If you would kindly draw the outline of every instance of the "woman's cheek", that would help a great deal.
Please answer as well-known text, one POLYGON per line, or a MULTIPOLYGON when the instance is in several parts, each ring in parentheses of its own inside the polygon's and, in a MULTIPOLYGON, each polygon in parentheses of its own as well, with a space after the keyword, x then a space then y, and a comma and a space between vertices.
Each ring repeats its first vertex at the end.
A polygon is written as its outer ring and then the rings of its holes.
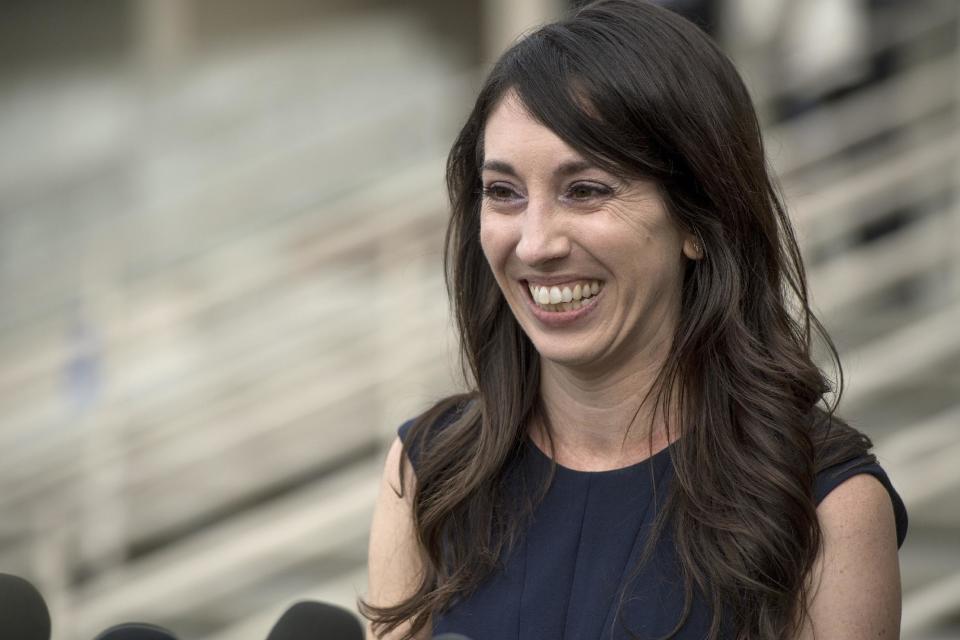
POLYGON ((501 269, 510 251, 510 234, 509 221, 495 214, 481 214, 480 235, 481 246, 489 264, 494 269, 495 273, 501 269))

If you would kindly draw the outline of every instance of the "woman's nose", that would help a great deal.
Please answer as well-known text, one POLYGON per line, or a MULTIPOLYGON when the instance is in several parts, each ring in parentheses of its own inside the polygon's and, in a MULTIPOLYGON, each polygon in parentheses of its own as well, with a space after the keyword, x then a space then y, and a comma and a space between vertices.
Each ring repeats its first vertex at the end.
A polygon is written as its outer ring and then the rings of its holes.
POLYGON ((515 250, 517 257, 525 264, 529 266, 536 266, 567 256, 570 250, 570 242, 561 220, 557 219, 556 213, 548 203, 535 203, 531 201, 524 213, 521 228, 521 236, 515 250))

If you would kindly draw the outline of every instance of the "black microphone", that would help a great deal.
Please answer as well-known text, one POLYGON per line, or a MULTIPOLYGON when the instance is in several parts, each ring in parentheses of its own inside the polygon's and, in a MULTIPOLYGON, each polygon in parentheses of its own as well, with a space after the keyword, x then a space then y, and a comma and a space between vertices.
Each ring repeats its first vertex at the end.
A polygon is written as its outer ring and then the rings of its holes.
POLYGON ((363 628, 356 616, 344 609, 330 604, 311 601, 302 601, 291 606, 281 617, 267 636, 267 640, 312 640, 320 637, 326 640, 364 640, 363 628))
POLYGON ((143 623, 123 623, 109 628, 97 636, 94 640, 177 640, 176 636, 171 632, 163 628, 154 625, 143 623))
POLYGON ((49 612, 42 596, 30 582, 17 576, 0 573, 0 637, 21 640, 50 640, 51 624, 49 612))

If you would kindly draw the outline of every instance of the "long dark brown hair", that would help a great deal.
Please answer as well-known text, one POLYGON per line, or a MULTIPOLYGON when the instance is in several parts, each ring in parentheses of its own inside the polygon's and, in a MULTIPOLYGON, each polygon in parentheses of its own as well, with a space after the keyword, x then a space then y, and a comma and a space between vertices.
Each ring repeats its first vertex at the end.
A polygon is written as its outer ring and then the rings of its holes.
POLYGON ((544 487, 525 503, 514 500, 506 489, 512 464, 521 453, 529 422, 540 414, 538 354, 514 318, 485 259, 479 240, 483 129, 489 115, 508 91, 515 91, 530 114, 589 160, 618 176, 655 181, 676 224, 700 238, 704 259, 688 262, 683 283, 681 313, 668 356, 655 385, 655 398, 680 433, 670 453, 675 472, 656 531, 671 526, 685 581, 686 607, 671 636, 683 626, 696 588, 712 606, 711 639, 727 624, 744 640, 781 638, 798 630, 806 613, 807 579, 822 543, 813 491, 816 472, 868 452, 870 441, 833 415, 843 384, 835 347, 810 309, 800 251, 781 198, 767 166, 758 121, 747 91, 731 62, 700 29, 673 13, 641 1, 602 0, 582 8, 566 20, 544 26, 516 43, 494 65, 448 157, 447 183, 452 210, 445 256, 449 290, 458 325, 465 372, 476 388, 470 393, 445 399, 417 419, 404 445, 417 462, 412 514, 425 568, 417 591, 395 606, 360 605, 380 634, 410 622, 408 638, 486 578, 525 529, 528 514, 544 487), (820 337, 837 373, 835 383, 812 361, 814 338, 820 337))

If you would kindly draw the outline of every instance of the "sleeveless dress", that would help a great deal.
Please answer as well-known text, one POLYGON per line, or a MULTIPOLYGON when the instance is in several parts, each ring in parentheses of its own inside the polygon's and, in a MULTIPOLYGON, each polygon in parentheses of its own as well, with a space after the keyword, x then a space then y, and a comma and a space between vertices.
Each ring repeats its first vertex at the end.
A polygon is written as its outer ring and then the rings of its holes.
MULTIPOLYGON (((502 566, 473 592, 434 620, 433 634, 460 633, 473 640, 627 640, 631 638, 652 639, 666 635, 681 618, 684 596, 683 581, 669 526, 665 527, 649 558, 638 573, 635 569, 673 474, 669 446, 646 460, 625 468, 598 472, 577 471, 557 465, 554 478, 543 501, 537 506, 527 532, 504 560, 502 566)), ((817 504, 844 480, 863 472, 877 477, 888 491, 893 504, 899 547, 906 535, 907 515, 904 505, 882 468, 865 457, 826 469, 817 476, 814 491, 817 504)), ((702 640, 708 636, 712 607, 694 590, 691 612, 676 638, 680 640, 702 640)), ((537 478, 549 471, 550 458, 528 439, 519 463, 525 477, 537 478)), ((399 434, 404 443, 413 421, 399 427, 399 434)), ((407 451, 416 472, 418 451, 407 451)), ((734 638, 731 627, 725 626, 720 637, 734 638)))

